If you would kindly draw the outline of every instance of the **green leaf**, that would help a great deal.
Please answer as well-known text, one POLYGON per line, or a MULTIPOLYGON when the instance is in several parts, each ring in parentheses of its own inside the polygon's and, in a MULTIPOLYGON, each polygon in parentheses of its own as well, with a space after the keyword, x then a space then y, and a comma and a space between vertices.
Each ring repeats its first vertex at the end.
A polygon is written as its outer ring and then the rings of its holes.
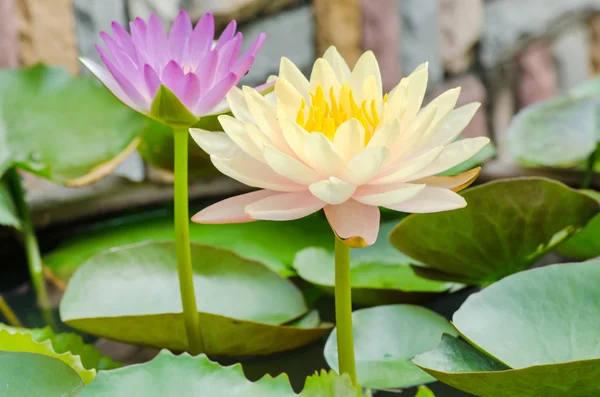
POLYGON ((435 397, 435 395, 430 389, 425 386, 419 386, 418 389, 418 391, 415 397, 435 397))
MULTIPOLYGON (((600 257, 600 214, 598 214, 580 231, 575 234, 557 247, 556 246, 556 251, 561 254, 577 260, 586 260, 598 257, 600 257)), ((582 190, 581 192, 595 199, 600 203, 600 192, 589 190, 582 190)))
MULTIPOLYGON (((438 293, 444 292, 451 288, 452 284, 433 281, 422 278, 416 275, 410 266, 411 259, 395 249, 390 243, 387 237, 397 221, 382 223, 377 243, 365 248, 351 250, 351 280, 353 301, 358 304, 371 305, 418 301, 438 293)), ((333 295, 335 282, 335 262, 333 250, 324 248, 311 247, 298 252, 294 259, 294 267, 301 278, 324 289, 333 295)))
POLYGON ((307 377, 303 391, 300 393, 300 397, 370 397, 371 393, 369 392, 363 393, 360 387, 355 387, 346 373, 342 376, 336 373, 337 372, 321 370, 320 373, 307 377))
POLYGON ((469 189, 462 193, 468 204, 463 209, 430 214, 413 214, 402 220, 390 235, 391 243, 403 252, 426 266, 415 267, 418 273, 434 279, 454 281, 470 284, 487 285, 508 275, 527 269, 544 255, 579 229, 584 227, 599 211, 598 203, 593 199, 556 181, 540 178, 520 178, 492 182, 469 189))
POLYGON ((94 377, 97 372, 93 369, 89 370, 84 367, 79 356, 68 353, 57 353, 54 349, 51 342, 47 340, 40 342, 35 341, 31 333, 23 332, 16 332, 12 333, 7 330, 0 329, 0 352, 17 352, 41 354, 61 361, 68 365, 81 379, 86 384, 90 382, 94 377))
POLYGON ((73 333, 63 333, 55 334, 50 327, 31 329, 13 327, 0 323, 0 330, 4 330, 12 334, 18 333, 25 334, 30 334, 36 342, 50 341, 55 352, 59 354, 68 352, 81 358, 82 365, 87 369, 106 370, 121 367, 121 363, 115 362, 109 357, 105 356, 96 348, 92 345, 85 343, 80 335, 73 333))
POLYGON ((73 78, 65 70, 38 65, 27 69, 0 69, 0 175, 13 165, 61 184, 79 186, 93 182, 111 173, 136 147, 145 121, 144 117, 124 106, 104 88, 97 85, 90 78, 73 78))
POLYGON ((491 142, 486 145, 478 152, 473 156, 463 162, 440 174, 441 175, 455 175, 472 169, 483 164, 490 159, 496 155, 496 148, 491 142))
MULTIPOLYGON (((284 276, 290 276, 295 273, 291 267, 295 253, 308 246, 333 246, 333 236, 326 220, 317 214, 303 219, 287 222, 273 222, 261 221, 243 224, 213 225, 190 224, 191 241, 229 249, 244 257, 263 263, 273 270, 284 276)), ((143 218, 137 217, 121 219, 96 225, 90 232, 64 240, 55 251, 44 257, 44 262, 60 279, 68 280, 82 263, 93 256, 118 246, 155 241, 174 241, 174 230, 172 214, 159 213, 143 218)))
POLYGON ((192 114, 187 108, 171 90, 162 84, 158 89, 152 103, 150 113, 150 117, 162 123, 170 126, 174 128, 187 129, 198 122, 199 118, 192 114))
POLYGON ((8 187, 3 180, 0 180, 0 226, 6 226, 11 227, 17 229, 21 229, 21 220, 19 216, 14 202, 12 196, 8 187))
MULTIPOLYGON (((188 348, 179 293, 174 242, 142 244, 116 249, 91 258, 79 269, 71 280, 60 306, 61 317, 68 325, 88 333, 120 341, 184 351, 188 348)), ((323 337, 331 327, 301 328, 279 325, 292 321, 308 312, 302 294, 293 284, 260 264, 240 257, 229 251, 213 247, 192 244, 192 259, 194 267, 194 282, 201 326, 206 353, 218 355, 263 355, 297 348, 323 337)))
MULTIPOLYGON (((358 381, 362 386, 377 389, 405 388, 433 381, 432 377, 415 366, 411 361, 414 356, 432 349, 439 343, 441 336, 445 333, 457 335, 457 333, 449 322, 439 315, 423 307, 407 305, 390 305, 358 310, 353 313, 353 319, 354 341, 358 381)), ((337 371, 338 365, 338 358, 335 328, 327 340, 324 352, 325 357, 329 366, 337 371)))
MULTIPOLYGON (((141 136, 141 140, 138 150, 146 162, 161 170, 169 175, 173 175, 174 169, 174 132, 172 128, 155 121, 149 121, 147 125, 143 130, 141 136)), ((213 165, 208 154, 201 149, 189 135, 188 140, 188 165, 190 178, 208 178, 222 175, 213 165)), ((218 122, 216 126, 205 125, 205 128, 211 130, 222 130, 218 122)), ((216 118, 207 118, 216 122, 216 118)))
POLYGON ((174 396, 181 397, 195 397, 199 396, 216 397, 291 397, 295 395, 285 374, 274 378, 267 376, 254 383, 246 379, 240 364, 228 367, 222 367, 218 364, 209 360, 204 354, 194 357, 187 354, 176 356, 164 349, 151 361, 144 364, 126 367, 117 370, 100 372, 93 382, 81 392, 80 397, 124 397, 133 396, 156 397, 174 396))
POLYGON ((596 100, 583 98, 561 97, 532 105, 519 112, 511 124, 508 134, 508 148, 516 160, 523 165, 537 167, 541 166, 563 168, 571 168, 582 164, 591 155, 600 139, 600 127, 598 123, 598 114, 600 106, 596 100))
POLYGON ((600 278, 600 260, 580 263, 554 265, 516 274, 506 278, 469 297, 453 317, 453 324, 468 341, 511 368, 521 368, 531 366, 600 358, 600 346, 597 332, 600 327, 600 290, 597 285, 600 278))
POLYGON ((41 354, 0 351, 0 393, 5 396, 16 397, 48 396, 77 397, 84 384, 76 372, 68 365, 60 360, 41 354))
POLYGON ((439 380, 457 389, 482 397, 566 397, 586 397, 598 395, 600 391, 600 360, 588 360, 549 365, 540 365, 519 369, 510 369, 488 357, 475 348, 448 335, 444 335, 441 344, 435 349, 415 357, 414 363, 439 380))

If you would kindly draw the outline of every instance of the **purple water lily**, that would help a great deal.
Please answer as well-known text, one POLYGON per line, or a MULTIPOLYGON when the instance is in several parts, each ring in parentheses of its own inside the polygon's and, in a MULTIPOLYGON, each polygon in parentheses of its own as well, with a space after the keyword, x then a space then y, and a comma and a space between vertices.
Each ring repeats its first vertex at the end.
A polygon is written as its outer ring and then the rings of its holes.
POLYGON ((214 20, 212 14, 208 13, 203 16, 194 28, 187 12, 181 11, 174 22, 168 35, 157 16, 152 13, 147 22, 137 17, 130 25, 131 35, 117 22, 112 23, 113 36, 105 32, 99 33, 107 47, 95 46, 107 69, 88 59, 82 59, 83 64, 93 73, 123 102, 130 107, 144 114, 150 114, 151 106, 159 87, 163 85, 173 92, 190 113, 199 118, 205 115, 220 113, 227 110, 225 96, 249 70, 254 61, 256 54, 265 41, 265 35, 261 34, 241 56, 242 34, 236 31, 236 21, 231 21, 215 43, 214 38, 214 20))

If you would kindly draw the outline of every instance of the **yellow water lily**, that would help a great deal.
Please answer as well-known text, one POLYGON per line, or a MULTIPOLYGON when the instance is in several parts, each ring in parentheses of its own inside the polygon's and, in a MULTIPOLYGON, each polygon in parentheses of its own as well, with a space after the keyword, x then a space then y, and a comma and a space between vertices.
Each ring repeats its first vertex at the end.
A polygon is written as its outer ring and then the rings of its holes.
POLYGON ((428 77, 427 63, 421 65, 387 94, 383 95, 380 69, 372 52, 365 52, 352 71, 335 48, 331 47, 315 63, 309 80, 288 58, 282 58, 273 93, 263 96, 251 87, 233 88, 226 97, 234 117, 223 115, 218 118, 226 134, 191 128, 192 137, 209 154, 214 165, 223 173, 245 184, 262 190, 227 199, 204 209, 192 218, 197 223, 235 223, 259 220, 290 220, 303 217, 322 209, 337 236, 351 246, 358 247, 373 244, 378 236, 380 216, 379 206, 410 213, 439 212, 465 207, 466 202, 456 191, 469 185, 479 174, 478 168, 453 176, 435 176, 470 158, 490 141, 484 137, 456 140, 478 109, 480 103, 473 103, 454 109, 461 89, 450 89, 422 108, 428 77))

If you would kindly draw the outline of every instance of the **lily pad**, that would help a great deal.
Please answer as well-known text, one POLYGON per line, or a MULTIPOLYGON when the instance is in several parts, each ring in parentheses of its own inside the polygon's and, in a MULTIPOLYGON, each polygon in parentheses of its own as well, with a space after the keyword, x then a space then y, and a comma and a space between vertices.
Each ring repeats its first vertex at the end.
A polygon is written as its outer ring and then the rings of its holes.
POLYGON ((21 221, 11 194, 9 189, 4 182, 0 179, 0 226, 6 226, 11 227, 16 229, 20 229, 21 225, 21 221))
POLYGON ((415 363, 442 381, 479 396, 546 396, 550 397, 569 396, 586 397, 600 394, 600 349, 597 331, 600 321, 600 291, 597 286, 600 275, 600 261, 554 265, 519 273, 508 277, 469 297, 459 310, 454 314, 453 324, 471 345, 447 337, 437 349, 415 358, 415 363))
POLYGON ((43 354, 16 352, 0 351, 0 385, 0 393, 12 397, 50 396, 77 397, 84 386, 83 381, 71 367, 62 361, 43 354))
MULTIPOLYGON (((428 351, 438 345, 441 337, 444 333, 457 335, 456 331, 448 321, 441 316, 423 307, 408 305, 390 305, 358 310, 353 313, 353 319, 354 341, 358 383, 365 387, 376 389, 407 388, 436 380, 414 365, 412 360, 415 355, 428 351)), ((335 328, 327 340, 324 352, 325 358, 329 366, 337 371, 338 365, 338 358, 335 328)))
MULTIPOLYGON (((410 266, 412 260, 394 248, 390 243, 387 237, 389 233, 398 222, 385 222, 381 225, 379 239, 371 246, 359 249, 351 249, 351 278, 353 302, 364 305, 372 305, 421 301, 438 293, 445 292, 451 288, 453 284, 428 280, 416 275, 410 266)), ((333 295, 335 282, 335 260, 333 250, 324 248, 311 247, 298 252, 294 259, 294 267, 300 277, 309 282, 317 285, 333 295)))
MULTIPOLYGON (((70 326, 88 333, 124 342, 185 351, 188 345, 184 325, 178 282, 174 242, 143 244, 120 248, 91 258, 73 275, 60 306, 61 319, 70 326)), ((312 328, 301 328, 280 325, 300 317, 308 311, 301 292, 290 282, 260 264, 241 257, 232 252, 214 247, 192 244, 192 259, 194 266, 194 281, 205 352, 216 355, 263 355, 300 347, 324 336, 331 328, 327 326, 312 328)))
MULTIPOLYGON (((245 224, 209 225, 190 223, 190 237, 192 242, 227 248, 246 258, 261 262, 284 277, 296 274, 291 267, 295 253, 308 246, 316 246, 333 247, 333 236, 326 220, 318 214, 291 222, 273 222, 259 221, 245 224)), ((142 219, 138 216, 97 224, 90 232, 74 236, 61 242, 57 249, 44 257, 44 263, 62 280, 69 280, 73 274, 87 259, 115 247, 145 242, 174 241, 174 230, 172 213, 154 213, 142 219)))
POLYGON ((286 374, 275 378, 267 376, 256 382, 252 383, 246 379, 240 364, 228 367, 222 367, 218 364, 209 360, 204 354, 194 357, 187 354, 176 356, 166 350, 162 350, 154 359, 147 363, 99 373, 95 380, 81 392, 81 397, 118 397, 133 396, 156 397, 172 396, 185 397, 205 396, 216 397, 278 397, 295 396, 286 374))
POLYGON ((355 387, 346 373, 340 376, 336 372, 321 370, 320 373, 307 377, 304 388, 300 394, 300 397, 371 397, 371 393, 368 391, 364 393, 360 387, 355 387))
MULTIPOLYGON (((561 244, 556 249, 557 252, 568 257, 581 261, 600 257, 600 214, 598 214, 581 230, 561 244)), ((582 192, 595 199, 600 203, 600 192, 589 190, 582 190, 582 192)))
POLYGON ((0 331, 0 353, 10 352, 33 353, 47 356, 61 361, 70 367, 85 384, 89 383, 94 377, 96 373, 94 369, 89 370, 84 367, 79 356, 68 353, 57 353, 49 340, 39 342, 35 341, 30 333, 24 333, 18 332, 12 333, 7 330, 0 330, 0 331))
POLYGON ((145 118, 120 103, 104 88, 97 85, 89 78, 73 78, 65 70, 39 65, 26 69, 0 69, 0 175, 14 165, 58 183, 70 186, 81 186, 95 181, 111 173, 138 145, 141 132, 145 124, 145 118))
POLYGON ((418 274, 434 279, 460 282, 467 284, 487 285, 509 275, 529 268, 548 252, 587 224, 599 211, 598 202, 590 197, 558 182, 542 178, 518 178, 492 182, 469 189, 462 193, 468 204, 464 209, 430 214, 413 214, 403 219, 390 235, 391 242, 395 247, 424 265, 414 267, 418 274))
POLYGON ((418 391, 415 397, 435 397, 435 395, 430 389, 425 386, 419 386, 418 391))
POLYGON ((508 148, 515 159, 523 165, 537 167, 541 166, 561 168, 570 168, 583 164, 594 151, 600 139, 600 127, 598 123, 598 113, 600 109, 600 103, 596 100, 588 98, 560 97, 559 98, 541 102, 528 107, 517 114, 512 123, 508 133, 508 148))
POLYGON ((72 354, 80 357, 82 364, 86 369, 107 370, 117 368, 122 366, 122 364, 114 361, 109 357, 104 355, 96 348, 92 345, 85 343, 80 335, 73 333, 54 333, 50 327, 30 329, 14 327, 4 324, 0 324, 0 330, 4 330, 12 334, 18 333, 31 335, 34 341, 39 342, 50 341, 53 349, 56 353, 60 354, 68 352, 72 354))

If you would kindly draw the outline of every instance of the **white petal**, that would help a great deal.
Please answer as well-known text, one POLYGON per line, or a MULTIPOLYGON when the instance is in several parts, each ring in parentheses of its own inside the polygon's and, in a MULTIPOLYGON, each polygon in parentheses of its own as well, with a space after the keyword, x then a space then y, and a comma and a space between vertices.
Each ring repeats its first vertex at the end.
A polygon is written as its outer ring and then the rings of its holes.
POLYGON ((401 132, 400 123, 398 119, 394 119, 384 124, 380 128, 376 130, 374 134, 368 142, 367 147, 384 146, 382 147, 392 148, 394 144, 398 141, 401 132))
MULTIPOLYGON (((241 121, 228 115, 220 115, 218 119, 224 131, 231 140, 242 150, 259 161, 264 162, 262 151, 251 138, 246 129, 245 124, 241 121)), ((228 157, 218 153, 210 153, 215 154, 226 157, 228 157)), ((195 132, 190 131, 193 137, 195 132)))
POLYGON ((306 189, 306 187, 298 184, 276 173, 266 164, 260 162, 240 151, 239 154, 231 158, 221 158, 211 154, 211 160, 217 169, 224 174, 236 180, 249 186, 266 189, 286 192, 301 191, 306 189))
POLYGON ((431 187, 425 187, 417 196, 410 200, 398 204, 384 206, 393 210, 409 213, 431 213, 452 210, 465 207, 467 204, 466 200, 461 196, 450 190, 431 187))
POLYGON ((331 87, 333 87, 334 92, 338 93, 340 89, 340 84, 332 67, 325 59, 320 58, 315 61, 310 78, 310 92, 315 93, 317 87, 321 86, 326 97, 328 97, 331 87))
POLYGON ((381 206, 386 206, 400 203, 411 199, 421 192, 426 186, 425 184, 414 184, 398 183, 400 184, 395 184, 376 186, 365 185, 359 188, 359 189, 353 197, 357 201, 366 205, 381 206))
POLYGON ((327 60, 332 67, 336 75, 339 82, 342 83, 349 81, 351 74, 350 69, 345 61, 341 55, 340 55, 335 46, 330 46, 325 52, 323 56, 324 59, 327 60))
POLYGON ((427 86, 428 78, 428 64, 424 63, 416 68, 414 72, 407 77, 406 96, 407 96, 405 104, 406 108, 402 120, 403 124, 412 122, 416 116, 423 102, 427 86))
POLYGON ((389 172, 387 168, 383 175, 377 177, 371 184, 376 185, 410 181, 415 179, 413 176, 436 160, 440 156, 445 147, 441 146, 432 149, 424 154, 409 160, 401 161, 398 162, 389 166, 389 172))
POLYGON ((230 90, 226 96, 226 99, 230 109, 234 117, 241 121, 248 123, 256 124, 248 108, 243 92, 240 88, 234 86, 230 90))
POLYGON ((350 87, 356 92, 361 92, 362 87, 365 80, 368 76, 374 76, 376 84, 375 89, 378 94, 377 97, 382 98, 382 84, 381 75, 378 63, 375 56, 372 51, 366 51, 358 60, 352 72, 350 80, 350 87))
POLYGON ((295 120, 301 107, 303 99, 302 95, 296 90, 292 84, 282 79, 278 79, 275 85, 275 91, 278 116, 281 121, 282 116, 288 119, 295 120))
POLYGON ((305 140, 304 152, 304 156, 309 166, 319 172, 323 177, 328 178, 332 176, 339 176, 345 165, 345 161, 341 154, 323 134, 318 132, 309 133, 305 140))
POLYGON ((293 85, 296 89, 305 99, 308 104, 310 99, 309 92, 309 82, 299 69, 297 68, 295 64, 285 57, 282 57, 280 63, 279 78, 287 81, 293 85))
POLYGON ((332 228, 339 237, 348 245, 355 248, 359 248, 374 244, 377 239, 380 223, 380 212, 378 207, 361 204, 351 199, 339 205, 329 205, 324 208, 325 215, 332 228))
POLYGON ((433 134, 440 129, 454 108, 460 94, 460 88, 455 88, 445 92, 433 100, 427 107, 431 106, 436 108, 436 113, 434 118, 430 125, 420 138, 418 145, 422 146, 424 142, 427 142, 433 134))
POLYGON ((348 200, 354 193, 356 189, 356 185, 345 181, 335 177, 331 177, 328 179, 319 181, 310 185, 309 188, 310 192, 318 198, 328 204, 334 205, 341 204, 348 200))
POLYGON ((342 173, 342 178, 351 182, 357 185, 361 185, 367 183, 377 176, 388 158, 390 152, 388 148, 384 147, 370 147, 372 148, 367 148, 349 161, 342 173))
POLYGON ((339 126, 335 133, 334 140, 334 145, 344 157, 347 161, 351 159, 364 149, 365 137, 365 131, 363 125, 356 119, 353 118, 346 121, 339 126))
POLYGON ((460 134, 469 123, 479 108, 481 103, 474 102, 463 106, 452 111, 444 121, 444 122, 438 130, 433 132, 429 139, 424 143, 424 147, 448 144, 458 137, 460 134))
POLYGON ((290 148, 300 160, 305 161, 305 141, 309 133, 293 121, 288 120, 280 120, 280 125, 285 140, 290 148))
POLYGON ((424 177, 438 174, 447 170, 467 160, 481 150, 484 146, 490 142, 489 138, 485 137, 479 137, 475 138, 469 138, 454 142, 446 146, 440 155, 435 161, 413 176, 414 179, 419 179, 424 177))
POLYGON ((370 108, 371 101, 375 101, 377 110, 380 111, 380 108, 382 100, 382 96, 376 84, 376 78, 371 75, 366 77, 364 81, 357 97, 358 103, 360 107, 363 101, 367 101, 366 105, 370 108))
POLYGON ((468 187, 477 177, 481 171, 481 167, 477 167, 468 171, 452 176, 432 176, 413 181, 413 183, 423 183, 430 187, 449 189, 456 192, 468 187))
POLYGON ((251 204, 246 207, 246 214, 253 219, 281 221, 292 220, 302 218, 322 209, 326 204, 307 191, 301 191, 303 192, 287 193, 269 197, 251 204))
POLYGON ((396 141, 391 150, 392 154, 391 163, 406 156, 410 156, 417 149, 421 137, 431 125, 436 115, 437 109, 436 107, 429 107, 420 112, 416 119, 407 127, 402 123, 400 138, 396 141))
POLYGON ((245 99, 249 109, 254 119, 256 124, 263 134, 271 141, 272 145, 281 151, 287 154, 293 154, 282 135, 277 118, 276 108, 266 99, 255 90, 244 85, 243 90, 245 99))
POLYGON ((232 157, 241 151, 234 141, 226 134, 222 132, 215 132, 194 128, 190 128, 189 131, 194 140, 204 151, 210 155, 215 155, 223 157, 232 157))
POLYGON ((304 185, 309 185, 322 179, 318 173, 303 163, 289 156, 270 146, 266 146, 264 149, 264 157, 269 166, 277 173, 297 183, 304 185))
POLYGON ((255 202, 271 196, 282 194, 279 192, 264 190, 252 192, 228 198, 203 209, 192 217, 192 221, 197 223, 210 224, 244 223, 256 221, 248 217, 245 211, 245 207, 255 202))

